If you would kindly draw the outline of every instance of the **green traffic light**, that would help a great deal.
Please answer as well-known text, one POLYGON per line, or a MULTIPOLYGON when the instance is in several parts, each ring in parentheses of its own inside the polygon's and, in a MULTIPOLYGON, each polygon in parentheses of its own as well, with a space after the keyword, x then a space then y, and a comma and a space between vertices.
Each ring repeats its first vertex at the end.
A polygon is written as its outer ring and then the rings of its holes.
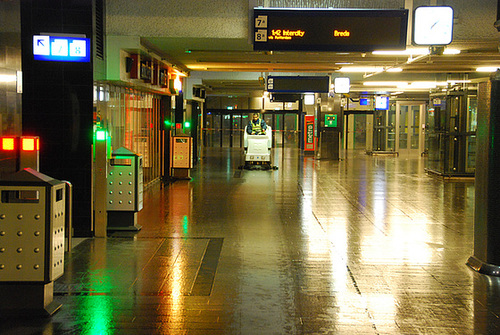
POLYGON ((191 126, 190 122, 188 121, 187 120, 184 124, 185 129, 186 128, 190 128, 191 126))

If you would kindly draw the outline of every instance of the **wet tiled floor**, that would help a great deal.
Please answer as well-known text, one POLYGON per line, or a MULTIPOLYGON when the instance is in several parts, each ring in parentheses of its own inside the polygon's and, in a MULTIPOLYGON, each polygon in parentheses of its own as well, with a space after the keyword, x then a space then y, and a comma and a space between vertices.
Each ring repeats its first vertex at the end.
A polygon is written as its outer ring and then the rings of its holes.
POLYGON ((63 304, 61 310, 49 319, 1 319, 0 334, 500 334, 500 283, 498 279, 477 274, 464 265, 473 250, 474 183, 469 181, 447 181, 426 175, 424 158, 369 156, 351 153, 346 160, 335 162, 299 156, 294 150, 276 150, 278 171, 239 171, 240 152, 214 148, 204 153, 202 160, 192 172, 192 181, 181 180, 165 185, 158 183, 145 191, 145 205, 138 218, 143 228, 138 234, 113 232, 107 239, 87 239, 66 255, 65 275, 56 281, 54 299, 63 304))

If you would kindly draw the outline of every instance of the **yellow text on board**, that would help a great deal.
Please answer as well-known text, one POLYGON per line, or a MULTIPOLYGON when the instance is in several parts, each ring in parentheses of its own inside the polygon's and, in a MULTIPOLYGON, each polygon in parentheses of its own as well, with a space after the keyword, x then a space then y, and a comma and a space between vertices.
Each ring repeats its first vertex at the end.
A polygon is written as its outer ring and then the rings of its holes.
POLYGON ((299 30, 273 29, 271 32, 271 36, 268 37, 268 39, 283 40, 290 40, 294 37, 302 38, 305 34, 305 31, 299 30))
POLYGON ((343 31, 339 31, 335 29, 333 34, 335 38, 336 37, 350 37, 350 31, 347 30, 343 31))

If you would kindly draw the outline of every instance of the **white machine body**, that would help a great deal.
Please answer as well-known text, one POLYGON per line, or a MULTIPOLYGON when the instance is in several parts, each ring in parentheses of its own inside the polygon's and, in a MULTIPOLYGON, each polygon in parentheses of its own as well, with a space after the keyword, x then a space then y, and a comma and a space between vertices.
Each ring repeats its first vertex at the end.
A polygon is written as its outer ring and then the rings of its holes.
POLYGON ((245 162, 271 162, 272 135, 272 130, 270 126, 268 126, 264 135, 249 135, 245 130, 244 135, 245 159, 245 162))

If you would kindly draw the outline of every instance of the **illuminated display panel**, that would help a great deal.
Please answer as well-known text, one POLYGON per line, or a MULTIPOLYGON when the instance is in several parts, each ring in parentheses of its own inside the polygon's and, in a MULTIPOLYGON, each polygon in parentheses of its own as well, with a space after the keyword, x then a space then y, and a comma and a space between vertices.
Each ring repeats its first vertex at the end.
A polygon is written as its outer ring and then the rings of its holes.
POLYGON ((330 85, 330 76, 268 76, 267 81, 267 91, 270 92, 293 93, 328 93, 330 85))
POLYGON ((389 108, 389 97, 377 96, 375 98, 375 109, 378 110, 388 110, 389 108))
POLYGON ((73 62, 90 62, 91 56, 90 38, 40 35, 33 35, 33 55, 35 60, 46 61, 73 62))
POLYGON ((337 114, 325 114, 325 127, 328 127, 333 128, 337 127, 337 114))
POLYGON ((254 50, 311 51, 371 51, 388 49, 392 50, 405 49, 407 32, 408 16, 408 10, 377 10, 361 9, 357 10, 335 9, 274 9, 254 8, 254 50))
POLYGON ((4 137, 3 139, 2 137, 2 150, 8 151, 12 151, 15 150, 15 139, 13 138, 8 137, 4 137))

